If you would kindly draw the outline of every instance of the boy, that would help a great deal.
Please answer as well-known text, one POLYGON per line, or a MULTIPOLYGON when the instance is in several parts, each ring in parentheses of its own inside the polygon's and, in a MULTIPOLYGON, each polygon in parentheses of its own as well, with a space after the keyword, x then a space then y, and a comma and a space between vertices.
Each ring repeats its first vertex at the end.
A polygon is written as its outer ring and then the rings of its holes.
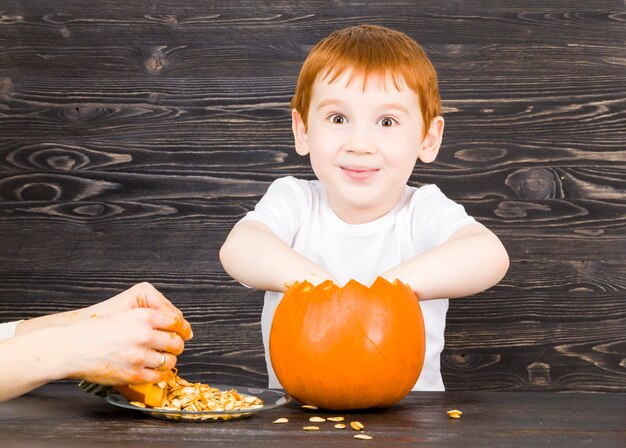
POLYGON ((301 70, 292 104, 292 126, 297 154, 308 155, 317 181, 308 181, 287 177, 275 181, 253 211, 247 214, 232 230, 220 251, 220 258, 226 271, 241 283, 266 291, 262 320, 262 327, 270 387, 281 387, 272 369, 268 351, 271 322, 286 285, 305 279, 316 285, 329 278, 342 286, 351 278, 369 285, 379 275, 391 281, 397 278, 411 287, 419 297, 426 327, 426 354, 422 372, 413 390, 444 390, 440 367, 448 299, 478 293, 497 283, 508 270, 508 255, 496 236, 465 213, 463 207, 446 198, 434 184, 415 189, 406 184, 418 159, 427 164, 434 160, 440 147, 444 125, 435 71, 422 48, 405 34, 378 26, 364 25, 337 31, 320 42, 311 50, 301 70))

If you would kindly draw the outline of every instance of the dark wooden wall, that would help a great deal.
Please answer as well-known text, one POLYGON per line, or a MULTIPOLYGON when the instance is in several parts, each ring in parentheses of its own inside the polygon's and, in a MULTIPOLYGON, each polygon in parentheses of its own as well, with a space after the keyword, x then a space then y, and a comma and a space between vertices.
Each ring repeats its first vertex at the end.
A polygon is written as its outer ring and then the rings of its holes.
POLYGON ((266 384, 259 322, 263 293, 245 289, 227 276, 218 261, 218 249, 232 225, 254 205, 272 180, 284 174, 312 178, 308 162, 293 152, 288 105, 300 65, 312 45, 337 28, 363 23, 383 24, 408 33, 425 47, 438 70, 447 124, 443 147, 436 164, 415 167, 412 184, 435 183, 502 238, 511 255, 511 269, 501 284, 478 296, 451 301, 443 360, 444 379, 449 389, 626 391, 626 30, 626 6, 622 0, 493 2, 485 0, 441 1, 174 1, 18 1, 0 0, 0 321, 84 306, 116 293, 143 279, 154 283, 188 315, 196 335, 179 361, 180 372, 188 378, 256 385, 266 384))

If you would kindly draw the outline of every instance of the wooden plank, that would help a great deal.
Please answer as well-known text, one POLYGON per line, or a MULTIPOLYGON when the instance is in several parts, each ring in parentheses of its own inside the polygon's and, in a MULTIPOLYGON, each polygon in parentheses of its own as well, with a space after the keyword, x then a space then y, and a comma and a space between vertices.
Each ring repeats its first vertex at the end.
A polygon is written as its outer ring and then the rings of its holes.
MULTIPOLYGON (((122 219, 119 226, 106 225, 106 215, 103 223, 94 222, 81 225, 67 225, 61 223, 54 217, 37 225, 35 216, 27 216, 10 226, 2 224, 0 233, 11 236, 3 239, 3 247, 0 258, 3 262, 16 263, 35 263, 44 266, 50 259, 79 264, 97 265, 102 262, 98 253, 110 260, 125 261, 124 252, 138 254, 153 259, 155 253, 167 254, 171 259, 171 263, 183 263, 186 268, 195 261, 212 260, 216 263, 218 249, 235 220, 219 225, 211 218, 192 217, 188 225, 160 211, 150 213, 150 207, 145 214, 163 223, 159 225, 142 222, 124 224, 122 219), (125 249, 121 252, 115 250, 116 244, 125 249), (79 257, 74 262, 72 257, 79 257)), ((557 228, 551 233, 545 232, 539 221, 535 227, 527 227, 521 235, 512 223, 507 230, 497 229, 514 262, 547 263, 551 260, 586 261, 598 260, 621 261, 625 251, 623 231, 606 231, 600 226, 593 232, 576 232, 576 226, 557 228)), ((59 212, 78 214, 98 213, 115 214, 115 206, 125 205, 90 203, 77 210, 58 208, 59 212)))
MULTIPOLYGON (((53 84, 53 78, 64 78, 74 85, 81 79, 97 80, 114 93, 127 86, 146 84, 162 85, 167 80, 178 80, 179 85, 167 90, 172 91, 180 90, 182 81, 192 86, 202 80, 209 85, 217 79, 276 78, 279 88, 281 79, 293 80, 312 45, 309 35, 291 37, 277 46, 258 36, 241 35, 239 42, 227 33, 228 42, 213 42, 208 38, 199 43, 192 41, 183 45, 167 42, 157 45, 152 42, 143 44, 135 40, 118 45, 104 46, 98 42, 81 42, 80 46, 68 46, 66 42, 55 46, 7 46, 0 49, 2 77, 21 82, 32 82, 36 80, 44 86, 53 84), (111 80, 125 78, 125 84, 113 84, 111 80), (67 76, 67 69, 71 69, 72 77, 67 76)), ((466 81, 479 76, 488 76, 493 79, 495 87, 513 83, 522 86, 525 78, 541 84, 538 76, 545 73, 560 74, 567 71, 567 79, 544 79, 543 82, 574 82, 585 82, 582 76, 592 74, 597 77, 610 73, 623 77, 624 47, 614 43, 626 34, 616 30, 616 39, 605 42, 568 41, 564 42, 529 42, 522 44, 502 42, 475 43, 469 40, 461 43, 433 42, 425 39, 422 44, 439 72, 443 92, 456 86, 449 82, 457 77, 466 81), (520 65, 524 65, 529 69, 519 74, 520 65), (574 65, 567 63, 573 59, 579 62, 574 65)), ((211 33, 210 29, 197 32, 204 34, 211 33)))
MULTIPOLYGON (((99 103, 97 98, 86 104, 69 103, 65 108, 35 102, 20 104, 7 99, 7 109, 3 114, 4 139, 23 138, 25 129, 29 129, 34 139, 51 140, 50 132, 55 128, 55 139, 65 139, 114 137, 134 140, 155 139, 165 144, 179 140, 204 138, 214 134, 213 146, 233 145, 247 140, 260 146, 274 144, 292 146, 288 101, 291 93, 274 98, 260 97, 247 97, 244 104, 231 103, 182 107, 171 107, 146 104, 140 105, 112 103, 99 103)), ((470 129, 479 132, 471 144, 485 144, 485 134, 494 136, 487 145, 492 146, 509 142, 536 150, 567 147, 579 147, 595 139, 594 147, 601 143, 619 151, 618 138, 624 134, 624 107, 626 99, 616 99, 626 78, 613 82, 611 92, 564 97, 539 97, 515 101, 505 97, 496 97, 478 100, 458 100, 448 97, 444 103, 449 132, 446 133, 446 143, 461 144, 461 133, 470 129), (574 132, 582 133, 574 139, 563 140, 574 132), (524 137, 524 133, 532 133, 532 137, 524 137)), ((504 154, 500 148, 494 156, 500 159, 504 154)))
MULTIPOLYGON (((139 281, 148 280, 159 286, 175 302, 183 307, 202 311, 203 306, 212 306, 217 302, 230 303, 231 297, 262 297, 262 292, 249 290, 228 277, 207 252, 206 259, 199 257, 200 251, 184 265, 171 255, 148 257, 150 251, 140 252, 136 260, 122 264, 121 256, 116 259, 101 253, 111 267, 105 271, 82 256, 84 263, 80 265, 68 259, 63 263, 46 263, 35 259, 28 263, 17 260, 13 265, 4 260, 5 268, 0 276, 1 296, 6 308, 0 310, 3 316, 21 317, 27 312, 30 316, 54 310, 65 310, 90 304, 109 295, 113 295, 139 281), (20 308, 10 309, 11 300, 20 300, 20 308), (225 299, 216 296, 227 294, 225 299)), ((449 324, 461 328, 465 325, 505 325, 512 322, 527 322, 537 332, 545 320, 557 324, 620 319, 626 317, 623 305, 624 283, 624 266, 618 262, 584 262, 554 260, 551 264, 516 263, 500 285, 478 295, 452 301, 448 318, 449 324), (533 273, 540 270, 542 274, 531 277, 533 273)), ((256 317, 244 309, 233 315, 252 320, 256 317)), ((515 338, 509 343, 515 345, 515 338)))
POLYGON ((185 41, 192 39, 219 39, 218 43, 227 43, 238 36, 232 34, 231 29, 240 29, 239 37, 258 38, 272 34, 285 42, 297 36, 308 37, 311 44, 336 29, 365 22, 387 26, 414 33, 416 38, 432 42, 464 43, 470 37, 473 42, 490 43, 496 35, 503 41, 517 41, 523 38, 529 42, 544 41, 549 37, 559 44, 573 38, 594 42, 607 40, 606 33, 623 34, 623 3, 614 0, 609 2, 596 2, 593 9, 581 10, 581 6, 562 3, 534 10, 527 1, 516 8, 496 9, 487 8, 479 2, 464 2, 462 9, 455 7, 445 8, 431 1, 429 8, 413 2, 401 2, 394 9, 384 2, 333 3, 321 8, 310 4, 308 8, 286 2, 281 5, 255 5, 247 10, 239 3, 215 2, 208 8, 199 8, 186 13, 184 8, 179 8, 181 2, 175 2, 177 8, 165 7, 157 12, 152 5, 128 11, 127 5, 121 12, 103 6, 76 10, 69 5, 67 9, 23 6, 7 12, 3 24, 6 29, 4 38, 13 42, 26 33, 41 41, 46 41, 53 45, 61 45, 76 41, 91 42, 105 39, 109 42, 120 43, 154 41, 147 36, 161 36, 166 43, 185 41), (477 25, 482 30, 476 33, 477 25))
MULTIPOLYGON (((626 385, 621 366, 621 347, 626 339, 626 312, 624 308, 623 265, 596 265, 596 270, 584 269, 592 274, 578 283, 574 278, 556 285, 553 280, 571 277, 576 267, 563 263, 556 272, 543 272, 543 282, 529 272, 517 272, 503 284, 475 297, 451 301, 443 362, 447 386, 453 390, 470 388, 494 390, 512 389, 617 391, 626 385), (534 283, 529 287, 523 283, 532 277, 534 283), (606 275, 606 271, 614 271, 612 278, 606 275), (565 297, 562 291, 567 289, 571 292, 565 297)), ((124 271, 74 270, 45 271, 4 272, 0 278, 0 310, 9 308, 11 303, 20 303, 19 308, 9 312, 0 312, 0 319, 6 320, 86 306, 102 298, 104 294, 112 295, 136 281, 148 278, 183 310, 194 327, 195 336, 180 359, 178 366, 191 376, 219 378, 222 382, 246 379, 262 386, 266 380, 259 321, 263 293, 249 290, 228 280, 226 275, 217 268, 181 270, 180 264, 155 268, 153 260, 147 260, 146 270, 138 263, 129 265, 124 271)))
POLYGON ((183 445, 187 447, 205 447, 208 439, 212 447, 237 447, 277 448, 299 446, 328 448, 365 445, 405 448, 417 446, 440 447, 479 446, 486 448, 540 446, 571 448, 594 446, 621 447, 626 434, 623 424, 625 398, 623 394, 525 393, 471 391, 438 393, 428 392, 412 393, 393 407, 358 412, 348 411, 339 413, 302 411, 297 402, 261 413, 249 419, 199 424, 172 423, 149 418, 140 413, 117 408, 101 399, 86 394, 73 384, 54 384, 2 405, 0 409, 0 429, 8 446, 49 447, 76 447, 110 445, 113 433, 127 447, 183 445), (374 438, 368 441, 353 440, 354 431, 333 429, 331 422, 320 423, 320 431, 311 433, 301 429, 309 423, 308 418, 318 413, 327 416, 341 414, 349 422, 356 419, 365 425, 365 432, 374 438), (462 410, 463 414, 460 420, 450 419, 445 411, 455 408, 462 410), (271 424, 278 417, 288 417, 288 424, 271 424))

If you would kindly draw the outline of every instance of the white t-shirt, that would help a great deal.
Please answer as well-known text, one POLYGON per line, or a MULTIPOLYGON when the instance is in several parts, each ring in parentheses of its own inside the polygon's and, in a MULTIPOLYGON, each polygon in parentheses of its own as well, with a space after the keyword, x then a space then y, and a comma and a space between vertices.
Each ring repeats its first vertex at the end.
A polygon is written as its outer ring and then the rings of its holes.
POLYGON ((21 322, 21 320, 19 321, 15 321, 11 322, 3 323, 0 324, 0 341, 6 339, 8 339, 14 336, 15 334, 16 329, 17 325, 21 322))
MULTIPOLYGON (((275 235, 299 253, 326 269, 343 285, 352 278, 366 285, 383 272, 444 242, 459 228, 476 222, 465 211, 462 206, 449 199, 434 185, 417 188, 406 186, 402 198, 394 209, 387 214, 371 222, 353 225, 341 220, 332 210, 327 202, 325 190, 319 181, 300 180, 293 177, 284 177, 273 182, 266 193, 253 210, 241 219, 260 221, 271 229, 275 235)), ((420 302, 425 324, 426 338, 426 349, 424 365, 420 377, 412 390, 444 390, 440 369, 440 355, 444 345, 444 333, 448 299, 420 302)), ((262 331, 270 388, 281 388, 271 365, 269 354, 269 336, 274 313, 282 297, 282 293, 266 292, 262 316, 262 331)))

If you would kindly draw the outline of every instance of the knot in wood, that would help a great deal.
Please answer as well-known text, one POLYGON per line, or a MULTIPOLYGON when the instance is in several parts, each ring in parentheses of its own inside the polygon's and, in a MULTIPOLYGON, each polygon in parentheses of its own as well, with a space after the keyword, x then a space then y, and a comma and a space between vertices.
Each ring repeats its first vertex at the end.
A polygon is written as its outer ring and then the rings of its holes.
POLYGON ((74 120, 85 119, 94 116, 98 114, 98 109, 91 107, 68 107, 63 110, 64 116, 70 120, 74 120))
POLYGON ((551 386, 552 381, 550 371, 551 367, 550 364, 539 362, 534 362, 527 366, 527 369, 529 377, 529 381, 531 388, 545 388, 551 386))
POLYGON ((56 156, 52 156, 47 159, 47 163, 51 168, 60 170, 64 170, 68 171, 73 169, 72 168, 76 166, 77 162, 75 159, 67 155, 60 155, 56 156))
POLYGON ((74 208, 73 212, 79 215, 94 217, 101 216, 105 211, 105 207, 101 204, 95 203, 93 204, 88 204, 79 206, 74 208))
POLYGON ((152 73, 159 73, 163 68, 166 62, 166 58, 162 51, 157 48, 150 53, 146 59, 144 64, 147 70, 152 73))
POLYGON ((25 202, 32 201, 54 201, 59 199, 62 194, 62 190, 61 186, 53 183, 33 182, 34 183, 29 183, 17 188, 14 195, 20 200, 25 202))
POLYGON ((8 78, 4 78, 0 79, 0 97, 8 97, 12 88, 12 83, 11 79, 7 77, 8 78))
POLYGON ((562 198, 562 191, 560 181, 557 175, 551 170, 543 168, 529 168, 527 169, 521 169, 511 174, 506 180, 506 184, 515 191, 518 197, 526 199, 539 199, 562 198))

